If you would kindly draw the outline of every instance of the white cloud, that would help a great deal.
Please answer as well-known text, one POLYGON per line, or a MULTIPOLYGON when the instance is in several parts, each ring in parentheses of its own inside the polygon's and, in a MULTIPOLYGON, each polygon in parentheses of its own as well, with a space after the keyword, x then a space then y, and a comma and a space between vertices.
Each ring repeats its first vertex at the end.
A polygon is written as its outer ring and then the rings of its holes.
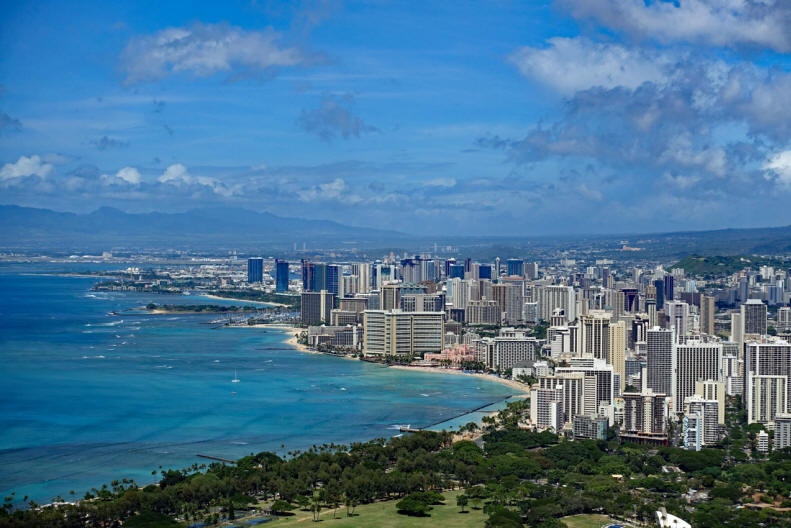
POLYGON ((332 181, 314 186, 310 188, 297 191, 298 198, 302 201, 328 200, 341 198, 348 187, 342 178, 337 178, 332 181))
POLYGON ((105 174, 100 177, 108 184, 122 184, 139 185, 142 180, 140 172, 136 168, 130 167, 123 167, 114 175, 109 175, 105 174))
POLYGON ((187 72, 199 76, 209 76, 217 73, 249 70, 261 72, 272 68, 299 65, 307 60, 304 54, 296 48, 281 47, 278 43, 279 34, 273 30, 249 31, 223 23, 217 24, 206 24, 196 23, 189 27, 168 28, 151 35, 136 37, 129 42, 121 56, 122 69, 126 75, 126 83, 154 80, 176 73, 187 72))
POLYGON ((646 82, 661 84, 667 81, 667 69, 671 62, 669 58, 654 52, 612 44, 596 43, 582 37, 572 38, 557 37, 548 40, 549 46, 545 48, 535 48, 526 46, 518 49, 510 56, 510 61, 515 64, 523 75, 556 89, 564 94, 570 94, 593 87, 614 88, 619 86, 634 89, 646 82))
POLYGON ((457 183, 455 178, 435 178, 426 181, 422 183, 422 186, 427 187, 445 187, 447 188, 454 187, 457 183))
POLYGON ((176 186, 186 186, 193 185, 202 186, 208 188, 214 193, 226 197, 241 193, 243 185, 228 186, 221 182, 213 178, 206 176, 194 176, 190 174, 185 166, 180 164, 174 164, 169 166, 158 179, 158 182, 176 186))
POLYGON ((634 0, 561 0, 575 18, 592 19, 609 28, 627 33, 637 38, 651 38, 663 43, 683 42, 704 43, 720 46, 748 45, 767 48, 780 52, 791 52, 791 38, 788 29, 791 18, 791 4, 786 0, 684 0, 679 2, 634 0))
POLYGON ((158 179, 159 182, 164 183, 170 183, 176 185, 183 183, 187 184, 192 183, 192 178, 183 164, 173 164, 168 167, 158 179))
POLYGON ((35 175, 41 178, 45 178, 52 172, 54 168, 51 164, 43 162, 39 155, 33 155, 29 157, 22 156, 14 163, 7 163, 0 170, 0 181, 6 181, 35 175))
POLYGON ((771 157, 763 164, 762 168, 766 171, 765 176, 767 179, 774 180, 777 185, 786 188, 791 188, 791 150, 787 150, 776 154, 771 157))

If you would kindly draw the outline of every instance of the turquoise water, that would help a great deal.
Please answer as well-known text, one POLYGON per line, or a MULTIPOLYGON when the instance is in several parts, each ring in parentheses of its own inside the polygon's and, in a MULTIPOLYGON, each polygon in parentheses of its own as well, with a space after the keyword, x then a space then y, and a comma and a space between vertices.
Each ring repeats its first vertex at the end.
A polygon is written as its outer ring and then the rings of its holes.
POLYGON ((6 496, 15 490, 17 499, 27 496, 41 502, 60 495, 67 499, 115 479, 134 478, 140 485, 156 480, 150 473, 160 467, 182 467, 200 461, 196 454, 233 458, 264 450, 304 449, 315 443, 346 443, 397 434, 398 424, 422 426, 450 419, 462 413, 514 393, 506 386, 473 378, 403 371, 355 361, 298 352, 283 343, 283 331, 243 328, 214 328, 207 323, 217 315, 154 315, 127 312, 115 317, 108 314, 153 302, 195 304, 195 297, 147 294, 90 292, 94 279, 23 275, 27 271, 68 269, 65 265, 37 266, 13 264, 0 266, 0 491, 6 496), (236 371, 241 382, 230 383, 236 371))

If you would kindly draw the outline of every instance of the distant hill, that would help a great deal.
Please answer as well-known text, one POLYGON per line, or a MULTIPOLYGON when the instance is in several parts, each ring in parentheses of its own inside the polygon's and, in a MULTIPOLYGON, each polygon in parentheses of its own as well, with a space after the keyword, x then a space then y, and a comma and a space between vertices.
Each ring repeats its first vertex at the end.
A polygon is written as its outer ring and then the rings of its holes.
POLYGON ((335 247, 371 244, 386 239, 399 239, 404 236, 399 232, 351 226, 332 221, 282 217, 269 213, 233 208, 210 208, 196 209, 181 213, 128 213, 106 206, 86 215, 10 205, 0 206, 0 247, 21 250, 76 248, 80 251, 109 249, 113 247, 193 249, 244 248, 278 246, 325 243, 335 247))
POLYGON ((746 268, 756 269, 763 265, 778 267, 784 266, 783 262, 776 258, 749 256, 709 256, 693 255, 683 259, 670 267, 684 269, 686 274, 690 276, 694 276, 713 277, 732 274, 740 271, 746 268))

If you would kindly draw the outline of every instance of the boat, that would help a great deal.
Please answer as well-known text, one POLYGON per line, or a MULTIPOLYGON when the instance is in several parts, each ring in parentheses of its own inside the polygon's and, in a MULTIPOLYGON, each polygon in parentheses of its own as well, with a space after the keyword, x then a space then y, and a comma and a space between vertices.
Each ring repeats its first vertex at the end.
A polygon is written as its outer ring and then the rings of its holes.
POLYGON ((238 383, 240 382, 240 378, 239 380, 237 372, 235 369, 235 375, 233 380, 232 378, 232 383, 238 383))

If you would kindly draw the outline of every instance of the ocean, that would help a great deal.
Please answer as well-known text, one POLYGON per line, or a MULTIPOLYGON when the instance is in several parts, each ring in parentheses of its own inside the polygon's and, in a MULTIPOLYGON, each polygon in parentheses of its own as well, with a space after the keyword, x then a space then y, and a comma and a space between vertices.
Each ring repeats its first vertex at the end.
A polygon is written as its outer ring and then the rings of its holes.
POLYGON ((107 264, 0 264, 0 486, 4 496, 47 502, 58 496, 68 500, 82 497, 87 490, 127 477, 142 485, 158 480, 159 470, 206 462, 198 454, 231 459, 267 449, 281 454, 323 443, 346 443, 396 435, 402 423, 420 427, 440 422, 516 393, 512 388, 493 382, 470 377, 404 371, 358 361, 298 352, 284 343, 284 332, 270 329, 218 328, 208 323, 218 315, 151 315, 141 311, 109 315, 153 302, 160 304, 229 303, 192 296, 92 292, 93 278, 35 275, 29 273, 107 269, 107 264), (241 382, 231 383, 236 374, 241 382))

